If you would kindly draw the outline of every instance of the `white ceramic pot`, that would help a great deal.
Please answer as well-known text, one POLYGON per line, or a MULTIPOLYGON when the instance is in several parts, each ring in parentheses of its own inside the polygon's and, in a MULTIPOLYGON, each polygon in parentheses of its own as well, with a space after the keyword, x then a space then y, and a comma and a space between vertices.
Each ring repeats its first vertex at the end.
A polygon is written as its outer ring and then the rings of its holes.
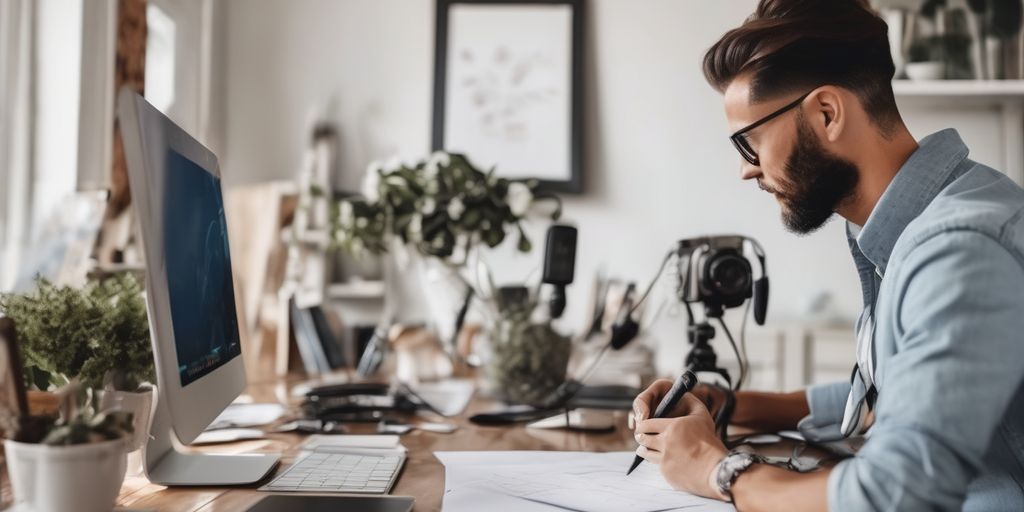
POLYGON ((4 441, 9 475, 15 500, 24 509, 34 512, 109 512, 113 507, 124 479, 126 468, 125 440, 118 439, 99 443, 67 446, 53 446, 4 441))
POLYGON ((930 61, 926 62, 916 62, 906 64, 905 70, 908 77, 912 80, 940 80, 945 78, 945 63, 936 61, 930 61))
POLYGON ((153 387, 146 387, 137 392, 113 391, 100 391, 99 410, 105 411, 110 410, 117 410, 132 413, 133 434, 127 441, 126 451, 130 452, 140 449, 149 438, 149 430, 151 425, 152 411, 154 402, 153 387))

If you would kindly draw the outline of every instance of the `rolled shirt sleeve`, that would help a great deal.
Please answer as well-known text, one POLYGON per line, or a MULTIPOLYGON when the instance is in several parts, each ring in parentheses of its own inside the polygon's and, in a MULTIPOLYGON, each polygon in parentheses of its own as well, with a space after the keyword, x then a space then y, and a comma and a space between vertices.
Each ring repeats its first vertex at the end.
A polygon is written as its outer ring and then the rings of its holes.
POLYGON ((882 360, 876 379, 880 388, 869 440, 854 457, 841 462, 832 470, 828 485, 829 510, 961 510, 969 482, 981 471, 984 456, 1008 406, 1022 384, 1024 352, 1024 271, 1019 260, 995 239, 975 231, 946 231, 922 242, 885 278, 893 280, 893 303, 887 307, 894 330, 895 352, 882 360))
POLYGON ((827 442, 839 440, 843 437, 840 428, 848 395, 851 387, 849 382, 840 381, 832 383, 812 386, 807 389, 806 394, 810 414, 801 420, 798 425, 798 429, 807 440, 813 442, 827 442))

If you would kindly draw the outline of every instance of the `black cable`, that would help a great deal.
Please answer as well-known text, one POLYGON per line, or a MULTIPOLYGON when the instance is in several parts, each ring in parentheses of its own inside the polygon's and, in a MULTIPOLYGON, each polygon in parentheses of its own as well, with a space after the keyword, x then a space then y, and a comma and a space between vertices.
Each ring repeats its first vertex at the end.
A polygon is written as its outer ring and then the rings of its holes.
MULTIPOLYGON (((742 355, 744 361, 749 361, 746 343, 746 331, 753 299, 749 299, 745 308, 741 325, 740 338, 739 344, 742 355)), ((741 386, 743 383, 741 379, 741 386)))
POLYGON ((746 365, 742 357, 731 333, 723 319, 719 316, 718 319, 719 323, 725 333, 736 356, 739 366, 740 376, 733 388, 733 391, 739 391, 746 374, 746 365))
POLYGON ((657 272, 645 291, 629 311, 629 315, 632 315, 644 302, 653 289, 656 284, 659 280, 663 273, 665 268, 675 253, 674 249, 673 251, 669 251, 663 260, 657 272))

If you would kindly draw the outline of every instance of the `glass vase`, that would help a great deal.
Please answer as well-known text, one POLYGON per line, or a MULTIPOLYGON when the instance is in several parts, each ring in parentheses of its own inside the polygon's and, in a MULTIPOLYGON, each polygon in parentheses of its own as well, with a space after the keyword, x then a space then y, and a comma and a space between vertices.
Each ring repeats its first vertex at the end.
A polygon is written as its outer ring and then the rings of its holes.
POLYGON ((503 314, 494 324, 489 335, 489 352, 485 366, 485 385, 490 394, 509 403, 540 405, 565 381, 571 346, 570 339, 554 330, 548 322, 534 323, 526 315, 518 314, 509 315, 503 314))

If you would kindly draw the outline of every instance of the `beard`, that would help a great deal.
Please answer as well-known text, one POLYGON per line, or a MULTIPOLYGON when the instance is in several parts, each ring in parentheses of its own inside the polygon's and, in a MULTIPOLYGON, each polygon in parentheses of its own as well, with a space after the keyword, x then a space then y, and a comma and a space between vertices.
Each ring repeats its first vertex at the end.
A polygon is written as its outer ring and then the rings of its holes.
POLYGON ((785 178, 778 189, 770 189, 761 183, 761 188, 775 193, 781 197, 783 222, 787 230, 797 234, 809 234, 824 225, 842 204, 853 196, 860 177, 856 165, 829 152, 822 146, 800 112, 797 112, 797 142, 785 166, 785 178))

